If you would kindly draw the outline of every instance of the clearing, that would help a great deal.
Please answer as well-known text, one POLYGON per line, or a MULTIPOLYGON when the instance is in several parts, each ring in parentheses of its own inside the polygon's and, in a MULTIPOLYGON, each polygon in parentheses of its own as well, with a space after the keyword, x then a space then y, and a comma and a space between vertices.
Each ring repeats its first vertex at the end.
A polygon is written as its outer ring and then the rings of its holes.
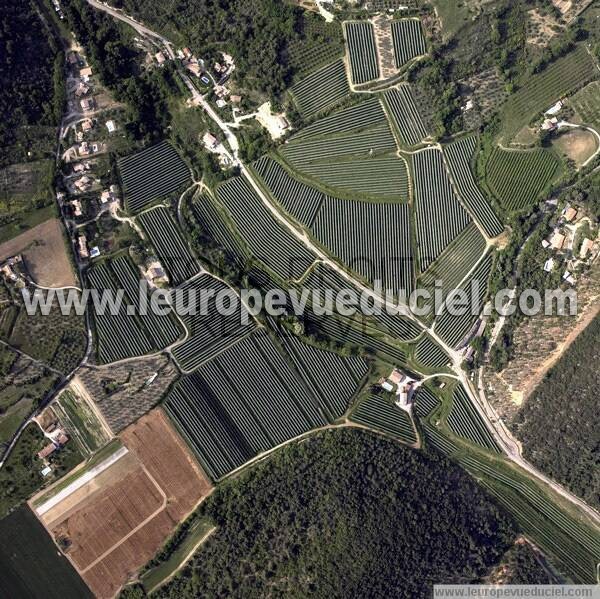
POLYGON ((76 286, 76 281, 65 243, 62 226, 59 220, 54 217, 44 222, 10 240, 0 245, 0 262, 14 255, 21 253, 27 268, 34 281, 39 285, 46 287, 61 287, 76 286))
POLYGON ((122 433, 123 446, 92 468, 81 470, 78 477, 65 486, 57 485, 54 497, 45 492, 43 504, 34 498, 31 502, 38 516, 97 597, 113 597, 126 582, 136 575, 139 568, 149 561, 176 527, 210 491, 211 485, 161 410, 154 410, 122 433))
POLYGON ((552 142, 553 147, 575 163, 578 168, 582 166, 594 155, 598 148, 598 138, 590 131, 583 129, 572 129, 560 133, 552 142))

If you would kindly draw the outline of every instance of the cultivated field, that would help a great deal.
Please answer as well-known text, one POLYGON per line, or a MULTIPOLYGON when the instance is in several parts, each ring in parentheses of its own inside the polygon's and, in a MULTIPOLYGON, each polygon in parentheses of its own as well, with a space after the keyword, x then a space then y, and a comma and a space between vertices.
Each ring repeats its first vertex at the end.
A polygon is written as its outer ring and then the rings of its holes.
POLYGON ((235 177, 220 185, 217 189, 217 197, 225 206, 229 212, 238 232, 247 244, 253 256, 262 262, 277 275, 285 280, 298 278, 307 270, 314 261, 314 257, 306 247, 278 222, 247 182, 242 177, 235 177))
POLYGON ((419 281, 420 287, 429 290, 433 295, 436 281, 441 282, 441 289, 444 296, 457 287, 481 258, 485 252, 486 248, 485 240, 474 223, 470 223, 450 244, 428 269, 420 276, 419 281))
MULTIPOLYGON (((274 197, 294 218, 308 229, 312 234, 330 253, 371 282, 380 279, 385 287, 396 291, 400 289, 411 290, 413 286, 413 261, 412 256, 410 211, 408 204, 379 203, 341 199, 327 195, 293 178, 281 165, 269 158, 262 158, 255 166, 258 173, 264 180, 274 197)), ((403 164, 396 156, 380 160, 392 161, 397 165, 403 164)), ((392 181, 388 176, 383 183, 391 186, 392 181)), ((406 172, 401 182, 407 185, 406 172)), ((337 171, 333 170, 327 176, 331 176, 337 171)))
POLYGON ((27 270, 37 284, 47 287, 60 287, 75 286, 77 283, 67 251, 62 225, 58 219, 53 218, 0 245, 0 262, 17 254, 22 254, 27 270))
POLYGON ((455 347, 462 345, 472 330, 474 325, 478 322, 477 317, 472 314, 473 311, 478 314, 483 310, 484 300, 487 294, 488 283, 493 262, 493 255, 490 253, 479 263, 472 273, 459 288, 465 291, 469 298, 473 296, 472 288, 473 284, 477 285, 475 296, 476 302, 469 305, 469 309, 464 315, 458 316, 451 315, 446 311, 436 318, 435 325, 435 331, 440 338, 450 346, 455 347))
POLYGON ((23 506, 5 518, 0 519, 0 573, 0 595, 6 598, 44 597, 46 599, 91 599, 92 595, 67 559, 60 555, 47 533, 38 521, 28 506, 23 506))
POLYGON ((156 200, 165 197, 183 187, 190 179, 190 173, 189 168, 169 142, 164 141, 130 156, 122 158, 118 161, 119 168, 124 187, 126 208, 133 213, 142 210, 156 200))
POLYGON ((140 273, 127 256, 121 256, 110 261, 98 264, 88 271, 90 287, 99 291, 110 290, 115 298, 119 289, 125 290, 123 301, 117 313, 94 311, 94 318, 98 348, 98 358, 101 363, 107 363, 155 352, 172 344, 184 333, 174 315, 159 315, 149 308, 144 315, 128 314, 128 307, 134 306, 136 311, 140 311, 139 285, 140 273))
POLYGON ((416 57, 425 55, 427 51, 427 47, 421 24, 422 23, 417 19, 394 20, 391 25, 396 67, 400 68, 416 57))
POLYGON ((414 99, 409 85, 401 85, 385 92, 383 97, 395 126, 402 141, 405 146, 416 146, 429 136, 414 99))
POLYGON ((57 485, 53 495, 45 491, 42 504, 35 497, 31 502, 39 518, 52 535, 98 598, 112 597, 154 554, 178 524, 210 490, 210 484, 196 464, 183 443, 160 410, 155 410, 124 431, 121 436, 124 446, 91 469, 80 471, 78 477, 71 476, 67 485, 57 485))
POLYGON ((162 264, 167 271, 171 285, 175 287, 198 273, 200 269, 199 262, 192 253, 186 240, 168 208, 161 207, 145 212, 137 218, 139 222, 148 235, 162 264))
POLYGON ((494 148, 486 165, 486 179, 489 187, 506 211, 517 211, 531 206, 536 203, 542 193, 547 189, 549 184, 557 175, 561 167, 559 161, 554 153, 546 149, 539 149, 528 151, 510 151, 494 148))
POLYGON ((528 124, 533 117, 549 108, 560 98, 573 93, 592 79, 597 78, 598 74, 593 61, 584 46, 580 46, 566 56, 557 60, 540 73, 530 77, 522 88, 515 93, 506 103, 503 112, 504 122, 502 137, 506 143, 510 142, 519 131, 528 124))
POLYGON ((279 347, 263 329, 240 341, 197 369, 194 374, 181 378, 167 397, 164 407, 186 437, 209 475, 215 480, 220 478, 259 454, 303 433, 327 423, 320 403, 307 388, 296 371, 287 363, 279 347))
POLYGON ((458 436, 484 448, 499 453, 501 452, 492 434, 467 395, 463 387, 459 384, 455 388, 452 395, 452 406, 447 418, 447 423, 450 430, 458 436))
POLYGON ((390 400, 377 395, 371 394, 365 398, 351 416, 351 420, 359 424, 372 428, 380 430, 409 444, 413 444, 417 442, 417 438, 413 423, 408 413, 400 408, 392 404, 390 400))
POLYGON ((373 25, 371 22, 343 22, 346 40, 352 80, 354 84, 362 84, 379 78, 380 74, 373 25))
POLYGON ((440 368, 450 363, 450 359, 442 349, 433 341, 429 335, 424 335, 417 343, 415 350, 415 358, 419 364, 429 368, 440 368))
POLYGON ((183 300, 195 309, 196 315, 186 315, 182 314, 182 318, 189 332, 189 336, 180 344, 173 348, 172 354, 182 370, 186 372, 190 372, 217 355, 253 331, 256 327, 256 321, 246 313, 247 324, 243 324, 241 308, 231 315, 223 315, 218 312, 216 300, 208 295, 209 291, 215 294, 228 289, 227 285, 208 274, 204 274, 181 287, 183 300))
POLYGON ((580 117, 582 122, 595 128, 600 131, 600 81, 594 81, 578 92, 571 98, 570 103, 580 117))
POLYGON ((428 387, 422 386, 417 392, 416 394, 414 407, 415 415, 421 418, 425 418, 431 415, 441 403, 439 399, 428 387))
POLYGON ((413 156, 413 165, 415 180, 417 239, 421 272, 425 271, 450 243, 470 222, 469 216, 456 197, 440 151, 433 149, 419 152, 413 156))
POLYGON ((305 119, 334 106, 344 99, 350 92, 343 59, 339 59, 312 73, 291 87, 290 91, 296 102, 300 111, 305 119))
POLYGON ((471 167, 471 163, 477 147, 477 141, 475 137, 468 137, 448 145, 444 147, 444 153, 450 173, 459 195, 463 203, 471 215, 481 226, 489 237, 495 237, 501 234, 505 229, 477 184, 471 167))

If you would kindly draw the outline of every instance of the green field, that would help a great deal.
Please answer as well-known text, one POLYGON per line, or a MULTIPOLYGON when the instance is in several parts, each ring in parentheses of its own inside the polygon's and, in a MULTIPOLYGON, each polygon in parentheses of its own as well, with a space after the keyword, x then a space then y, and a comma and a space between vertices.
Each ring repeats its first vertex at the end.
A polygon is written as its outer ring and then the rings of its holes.
POLYGON ((170 577, 190 559, 190 554, 196 554, 195 550, 213 531, 215 527, 208 521, 204 520, 197 520, 187 532, 183 540, 173 552, 167 560, 152 568, 143 574, 140 578, 146 592, 149 593, 166 582, 170 577))
POLYGON ((502 137, 505 143, 509 143, 522 128, 529 124, 532 119, 549 108, 559 99, 574 92, 591 80, 598 77, 598 73, 592 59, 587 52, 585 46, 580 46, 576 49, 553 63, 540 73, 531 76, 523 86, 506 103, 502 113, 503 119, 502 137))
POLYGON ((527 151, 505 150, 494 148, 486 165, 486 180, 489 187, 505 210, 510 212, 532 207, 549 188, 550 183, 558 177, 562 171, 561 163, 552 150, 544 149, 538 149, 527 151))
POLYGON ((48 534, 28 507, 24 506, 0 521, 0 596, 7 598, 82 599, 91 598, 92 594, 66 558, 61 555, 48 534))
POLYGON ((58 416, 61 423, 65 425, 72 438, 78 443, 83 454, 86 455, 93 453, 109 441, 109 437, 96 415, 86 401, 77 396, 69 390, 65 390, 56 402, 52 404, 52 408, 58 416))
POLYGON ((594 81, 578 92, 572 98, 570 103, 581 118, 584 123, 600 130, 600 81, 594 81))

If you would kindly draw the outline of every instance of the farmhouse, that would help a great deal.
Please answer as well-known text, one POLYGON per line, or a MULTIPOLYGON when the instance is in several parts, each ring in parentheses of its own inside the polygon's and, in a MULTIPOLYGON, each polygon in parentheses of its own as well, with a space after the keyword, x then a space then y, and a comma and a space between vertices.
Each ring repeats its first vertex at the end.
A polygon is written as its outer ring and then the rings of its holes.
POLYGON ((593 249, 594 242, 588 238, 585 238, 582 243, 580 250, 580 258, 584 260, 586 259, 588 255, 593 249))
POLYGON ((89 67, 85 67, 79 70, 79 77, 85 82, 89 81, 89 79, 92 75, 92 69, 89 67))
POLYGON ((43 460, 45 459, 55 452, 57 448, 53 443, 50 443, 37 453, 38 458, 43 460))
POLYGON ((216 137, 209 132, 206 132, 203 137, 203 142, 205 146, 209 149, 215 149, 218 145, 218 141, 216 137))
POLYGON ((553 249, 557 250, 561 250, 563 248, 565 241, 565 235, 561 234, 559 231, 555 231, 553 235, 550 240, 550 243, 553 249))
POLYGON ((71 206, 73 207, 73 213, 75 217, 83 216, 82 215, 82 206, 80 201, 76 199, 71 202, 71 206))
POLYGON ((80 105, 83 111, 90 111, 94 109, 94 102, 93 98, 85 98, 80 101, 80 105))

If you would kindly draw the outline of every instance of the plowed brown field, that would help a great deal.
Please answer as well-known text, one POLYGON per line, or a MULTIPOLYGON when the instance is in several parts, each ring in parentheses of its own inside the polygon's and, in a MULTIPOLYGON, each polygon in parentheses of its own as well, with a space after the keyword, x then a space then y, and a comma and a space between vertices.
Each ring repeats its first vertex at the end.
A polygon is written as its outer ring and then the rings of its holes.
POLYGON ((60 546, 67 547, 65 553, 96 596, 100 598, 112 598, 128 580, 134 578, 139 568, 149 561, 176 527, 213 488, 161 410, 157 409, 144 416, 137 422, 123 431, 120 439, 130 452, 100 474, 67 497, 44 516, 40 518, 60 546))

